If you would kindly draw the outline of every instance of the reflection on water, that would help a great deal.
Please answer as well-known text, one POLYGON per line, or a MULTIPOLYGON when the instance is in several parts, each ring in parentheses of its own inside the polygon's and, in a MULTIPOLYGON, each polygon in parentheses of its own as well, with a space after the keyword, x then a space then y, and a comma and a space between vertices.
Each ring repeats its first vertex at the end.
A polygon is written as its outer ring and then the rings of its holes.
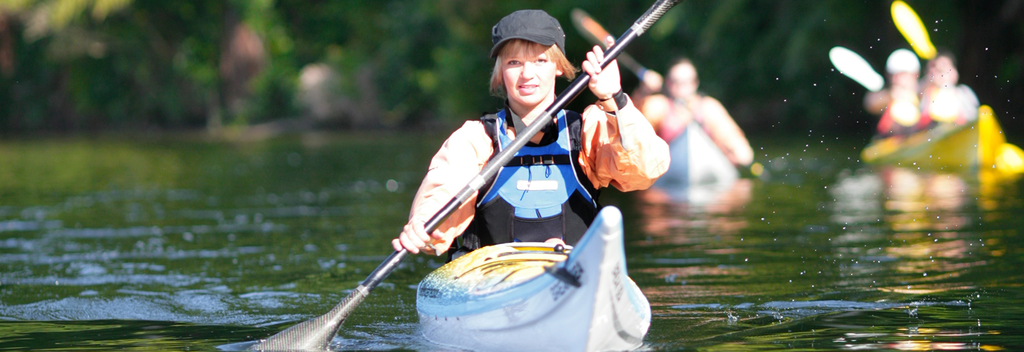
MULTIPOLYGON (((341 135, 233 144, 181 139, 149 141, 83 140, 2 142, 0 180, 0 350, 234 350, 332 308, 390 253, 389 241, 405 221, 410 199, 440 138, 341 135)), ((1024 274, 1020 274, 1024 202, 1019 180, 993 175, 942 174, 903 169, 869 169, 856 162, 857 148, 821 142, 821 149, 810 148, 809 143, 763 151, 773 177, 684 190, 653 189, 629 194, 606 192, 601 201, 621 207, 626 218, 629 273, 649 298, 654 316, 645 344, 649 350, 1024 350, 1024 274)), ((446 350, 421 339, 415 313, 415 284, 444 260, 419 255, 407 260, 350 316, 332 348, 340 350, 446 350)))
MULTIPOLYGON (((212 350, 221 344, 268 336, 278 329, 326 310, 335 304, 384 258, 387 241, 405 217, 409 191, 429 157, 414 146, 423 141, 395 139, 385 145, 374 144, 375 136, 328 136, 245 144, 220 144, 186 139, 165 141, 86 140, 5 142, 0 147, 4 167, 0 174, 0 319, 7 321, 0 331, 0 348, 12 350, 174 350, 189 349, 212 350), (391 158, 375 158, 376 153, 387 153, 391 158), (88 334, 101 331, 99 338, 88 334)), ((413 316, 403 315, 413 304, 414 291, 388 282, 364 306, 372 312, 349 320, 359 344, 385 350, 398 335, 415 336, 413 316), (396 333, 372 339, 377 330, 396 333), (387 315, 387 330, 375 327, 387 315)), ((412 262, 394 277, 423 276, 430 264, 412 262)))
POLYGON ((675 243, 679 240, 687 240, 677 231, 706 226, 707 231, 721 235, 735 234, 746 226, 746 220, 733 216, 751 200, 753 181, 748 178, 719 183, 692 185, 675 188, 664 188, 654 187, 638 193, 643 201, 639 205, 639 212, 644 215, 644 232, 657 236, 660 243, 675 243))
POLYGON ((754 350, 788 348, 835 350, 1011 350, 1023 349, 1020 305, 1022 276, 1011 268, 1021 263, 1022 255, 1012 244, 1020 241, 1022 221, 1006 215, 1022 209, 1016 179, 918 171, 904 168, 871 169, 837 158, 806 155, 799 158, 775 158, 775 180, 754 180, 720 193, 709 202, 688 202, 686 198, 666 195, 664 190, 652 190, 638 195, 637 220, 645 235, 631 243, 635 260, 630 273, 649 284, 643 286, 655 315, 650 346, 656 349, 692 348, 754 350))

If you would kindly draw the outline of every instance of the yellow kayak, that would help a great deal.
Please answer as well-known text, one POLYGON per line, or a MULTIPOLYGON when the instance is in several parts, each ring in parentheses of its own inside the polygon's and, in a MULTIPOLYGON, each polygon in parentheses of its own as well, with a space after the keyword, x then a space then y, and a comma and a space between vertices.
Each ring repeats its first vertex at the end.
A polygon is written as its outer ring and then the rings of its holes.
POLYGON ((965 125, 942 124, 934 128, 907 136, 894 136, 873 140, 862 152, 861 157, 864 162, 874 165, 893 165, 943 171, 976 171, 989 169, 1008 174, 1024 173, 1024 153, 1017 147, 1006 142, 1003 132, 990 107, 985 105, 979 108, 978 119, 965 125))

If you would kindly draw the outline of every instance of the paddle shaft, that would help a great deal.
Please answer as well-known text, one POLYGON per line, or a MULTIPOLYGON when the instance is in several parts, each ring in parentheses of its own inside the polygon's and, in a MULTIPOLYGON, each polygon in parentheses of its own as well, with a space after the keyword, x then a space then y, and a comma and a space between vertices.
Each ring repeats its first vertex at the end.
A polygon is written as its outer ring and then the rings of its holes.
MULTIPOLYGON (((399 264, 409 252, 404 248, 393 253, 380 265, 342 301, 326 314, 293 326, 254 345, 251 349, 264 350, 326 349, 346 318, 399 264)), ((512 143, 492 158, 472 180, 427 221, 424 227, 430 233, 437 229, 440 224, 475 193, 481 189, 531 138, 553 121, 552 117, 586 88, 590 79, 589 75, 583 74, 573 81, 568 88, 556 97, 554 102, 530 125, 515 137, 512 143)), ((649 9, 606 51, 600 67, 605 68, 622 52, 623 48, 642 34, 666 12, 681 0, 659 0, 649 9)))

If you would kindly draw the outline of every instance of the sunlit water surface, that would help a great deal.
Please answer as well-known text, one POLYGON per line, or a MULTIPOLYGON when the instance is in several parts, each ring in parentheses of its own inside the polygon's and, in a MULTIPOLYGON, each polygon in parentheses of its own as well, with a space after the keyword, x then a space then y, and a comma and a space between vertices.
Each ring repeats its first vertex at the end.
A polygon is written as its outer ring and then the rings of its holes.
MULTIPOLYGON (((347 134, 313 135, 256 142, 209 142, 197 137, 125 138, 56 138, 0 141, 0 350, 89 351, 112 350, 232 350, 331 309, 390 253, 389 240, 399 231, 429 159, 444 136, 347 134)), ((644 350, 1024 350, 1024 234, 1022 181, 985 175, 918 171, 914 167, 873 169, 857 161, 864 138, 841 138, 808 132, 784 140, 753 140, 758 160, 767 167, 768 177, 686 192, 655 190, 626 194, 605 191, 602 203, 618 205, 625 213, 630 274, 651 301, 654 317, 644 350)), ((415 286, 442 258, 418 256, 407 260, 350 316, 333 345, 335 350, 446 350, 421 338, 415 311, 415 286)))

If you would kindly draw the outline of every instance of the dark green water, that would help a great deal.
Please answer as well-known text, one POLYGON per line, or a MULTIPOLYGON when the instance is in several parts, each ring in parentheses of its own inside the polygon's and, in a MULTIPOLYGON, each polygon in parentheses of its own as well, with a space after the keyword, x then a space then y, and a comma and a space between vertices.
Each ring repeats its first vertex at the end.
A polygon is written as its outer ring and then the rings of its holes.
MULTIPOLYGON (((413 192, 443 136, 349 134, 308 136, 257 142, 209 142, 197 137, 125 138, 62 138, 0 141, 0 350, 101 351, 116 349, 146 351, 231 349, 330 310, 391 252, 389 241, 403 226, 413 192)), ((691 194, 689 202, 679 202, 680 194, 604 192, 602 202, 619 206, 626 217, 629 272, 651 301, 654 317, 645 350, 1024 350, 1024 215, 1024 194, 1020 180, 991 180, 977 175, 928 173, 907 169, 870 169, 857 161, 865 140, 808 133, 780 140, 754 136, 752 143, 771 177, 745 180, 723 190, 691 194)), ((445 350, 420 338, 415 310, 415 284, 443 260, 419 255, 407 260, 349 318, 335 342, 338 350, 445 350)))

